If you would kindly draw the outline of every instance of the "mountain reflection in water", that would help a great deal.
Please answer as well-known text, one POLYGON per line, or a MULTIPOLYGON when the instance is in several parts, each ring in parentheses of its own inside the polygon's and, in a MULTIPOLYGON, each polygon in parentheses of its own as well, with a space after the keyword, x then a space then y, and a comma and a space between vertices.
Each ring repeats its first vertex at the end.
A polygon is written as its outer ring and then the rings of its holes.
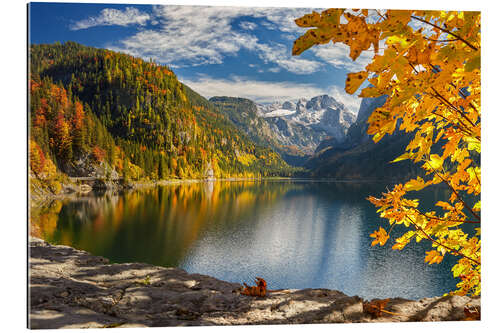
MULTIPOLYGON (((53 243, 69 245, 108 258, 114 262, 144 262, 156 265, 181 267, 192 273, 200 273, 235 282, 251 282, 255 275, 267 279, 269 288, 321 288, 338 289, 349 295, 357 295, 367 298, 403 297, 413 299, 440 295, 454 289, 456 283, 450 271, 454 258, 446 258, 440 265, 429 265, 424 262, 425 250, 429 249, 427 243, 412 244, 402 251, 390 250, 395 236, 383 247, 371 247, 370 233, 387 222, 378 217, 375 208, 365 199, 369 195, 379 195, 385 188, 385 184, 370 183, 320 182, 291 180, 270 181, 212 182, 163 186, 117 195, 87 196, 63 202, 56 202, 32 213, 32 230, 41 237, 53 243)), ((447 194, 442 190, 426 191, 421 199, 423 205, 447 194)), ((402 229, 394 229, 393 236, 401 235, 402 229)))

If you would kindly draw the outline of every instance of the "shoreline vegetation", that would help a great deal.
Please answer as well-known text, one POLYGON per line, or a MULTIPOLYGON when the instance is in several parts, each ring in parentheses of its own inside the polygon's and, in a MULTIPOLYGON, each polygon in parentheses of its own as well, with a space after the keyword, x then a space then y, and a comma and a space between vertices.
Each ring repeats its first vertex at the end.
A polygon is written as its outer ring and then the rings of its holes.
MULTIPOLYGON (((31 207, 40 207, 45 203, 55 200, 70 199, 80 195, 84 195, 93 192, 118 192, 126 190, 136 190, 150 187, 183 184, 204 183, 218 181, 253 181, 276 180, 289 180, 295 178, 287 177, 244 178, 240 177, 235 177, 218 179, 214 178, 196 179, 167 179, 152 181, 154 180, 147 180, 129 181, 125 182, 121 179, 115 179, 107 180, 100 178, 85 177, 89 178, 86 182, 74 181, 70 180, 62 183, 61 189, 59 193, 54 193, 47 189, 47 186, 39 186, 35 185, 31 187, 29 201, 31 207), (94 183, 94 186, 88 185, 88 182, 94 183)), ((31 176, 29 182, 33 185, 33 180, 31 176)))
POLYGON ((413 321, 454 321, 470 319, 465 314, 465 308, 480 310, 480 297, 456 296, 445 296, 412 300, 397 298, 388 299, 381 316, 375 316, 363 310, 363 299, 357 296, 349 296, 339 291, 326 289, 302 289, 268 290, 266 297, 253 297, 241 295, 242 285, 199 274, 191 274, 179 268, 154 266, 142 263, 109 264, 108 260, 68 246, 52 245, 37 237, 29 237, 30 296, 29 325, 31 329, 50 328, 90 328, 229 325, 271 324, 402 322, 413 321))
POLYGON ((307 177, 277 177, 260 177, 256 178, 234 177, 226 178, 180 179, 146 180, 130 181, 124 182, 120 179, 108 180, 97 178, 88 181, 99 183, 95 187, 87 185, 85 182, 73 181, 69 181, 63 182, 59 193, 54 193, 47 189, 47 186, 37 186, 33 187, 33 178, 29 176, 30 195, 29 199, 30 207, 38 207, 42 206, 46 203, 55 200, 69 199, 74 198, 79 195, 87 194, 93 191, 104 192, 119 192, 125 190, 136 190, 150 187, 187 184, 199 183, 218 182, 261 181, 289 181, 300 182, 304 181, 311 182, 335 182, 358 183, 393 182, 400 181, 393 179, 347 179, 307 177))

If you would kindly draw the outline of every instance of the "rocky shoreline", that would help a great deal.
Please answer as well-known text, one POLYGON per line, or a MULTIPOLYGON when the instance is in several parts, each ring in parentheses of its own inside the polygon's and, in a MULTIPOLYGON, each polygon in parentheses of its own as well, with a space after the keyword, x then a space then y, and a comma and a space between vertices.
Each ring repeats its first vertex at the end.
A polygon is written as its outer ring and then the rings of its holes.
POLYGON ((400 322, 409 321, 447 321, 464 319, 464 305, 480 308, 480 297, 452 296, 428 298, 415 301, 398 298, 390 299, 385 309, 395 314, 385 314, 377 318, 363 312, 363 299, 357 296, 348 296, 339 291, 323 289, 283 290, 269 291, 267 297, 259 298, 240 295, 242 285, 219 280, 209 276, 189 273, 177 268, 165 268, 141 263, 109 264, 108 260, 67 246, 52 245, 38 238, 29 237, 29 302, 29 328, 151 327, 169 326, 224 325, 275 324, 400 322))

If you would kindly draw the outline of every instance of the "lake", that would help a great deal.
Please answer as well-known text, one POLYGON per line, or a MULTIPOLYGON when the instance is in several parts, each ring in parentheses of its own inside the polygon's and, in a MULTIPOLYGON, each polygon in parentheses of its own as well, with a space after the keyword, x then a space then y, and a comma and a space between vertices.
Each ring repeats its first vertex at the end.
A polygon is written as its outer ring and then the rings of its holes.
MULTIPOLYGON (((428 265, 424 262, 425 252, 431 245, 425 241, 417 244, 413 242, 402 251, 391 250, 395 236, 383 247, 372 247, 369 235, 381 225, 388 230, 386 221, 378 217, 375 207, 365 199, 369 195, 378 195, 386 188, 387 184, 299 180, 265 180, 260 181, 219 181, 161 186, 116 194, 88 195, 72 200, 58 201, 32 212, 32 222, 37 235, 54 244, 64 244, 108 258, 113 262, 143 262, 156 265, 180 267, 191 273, 207 274, 226 281, 251 283, 255 275, 264 278, 270 289, 293 288, 322 288, 337 289, 349 295, 358 295, 364 298, 404 297, 410 299, 437 296, 455 289, 456 282, 450 271, 455 258, 448 255, 441 264, 428 265)), ((445 190, 437 189, 423 193, 422 205, 428 205, 447 194, 445 190)), ((395 228, 391 235, 400 235, 404 230, 395 228)))

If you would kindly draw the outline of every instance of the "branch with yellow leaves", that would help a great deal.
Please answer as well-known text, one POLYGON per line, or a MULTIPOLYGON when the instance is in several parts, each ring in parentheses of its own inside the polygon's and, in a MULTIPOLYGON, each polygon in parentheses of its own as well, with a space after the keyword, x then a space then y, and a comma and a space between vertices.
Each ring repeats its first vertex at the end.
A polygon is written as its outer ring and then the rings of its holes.
POLYGON ((479 49, 473 45, 469 42, 463 38, 450 31, 435 24, 431 22, 429 22, 419 17, 413 15, 410 17, 421 22, 432 26, 444 32, 453 36, 464 43, 471 48, 476 51, 479 49))
MULTIPOLYGON (((452 121, 448 118, 434 111, 431 111, 431 113, 441 117, 448 122, 465 133, 469 135, 473 136, 473 133, 467 125, 459 118, 455 119, 459 124, 456 123, 452 121)), ((431 96, 439 100, 445 105, 452 108, 457 111, 468 120, 467 117, 452 105, 432 87, 430 88, 438 95, 428 94, 431 96)), ((413 64, 409 62, 409 64, 412 68, 416 74, 420 73, 418 71, 413 64)), ((472 123, 470 120, 468 122, 472 123)), ((473 126, 475 126, 474 123, 473 126)))
POLYGON ((478 224, 482 223, 480 221, 470 220, 458 220, 443 218, 428 215, 415 208, 413 208, 417 213, 427 219, 432 220, 437 220, 445 222, 460 223, 478 224))
POLYGON ((451 108, 456 111, 466 120, 474 127, 476 126, 461 110, 452 104, 433 87, 430 87, 439 99, 451 108))
POLYGON ((448 250, 449 251, 454 253, 460 256, 473 262, 478 265, 482 264, 478 261, 465 255, 459 251, 455 249, 449 247, 434 239, 425 232, 422 227, 418 226, 409 216, 405 216, 413 226, 425 236, 425 238, 434 243, 448 250))
POLYGON ((457 198, 474 216, 475 217, 480 221, 481 220, 480 216, 475 213, 470 206, 465 203, 465 202, 457 192, 454 187, 449 184, 447 180, 442 177, 432 166, 427 160, 426 162, 436 175, 451 189, 457 198))

